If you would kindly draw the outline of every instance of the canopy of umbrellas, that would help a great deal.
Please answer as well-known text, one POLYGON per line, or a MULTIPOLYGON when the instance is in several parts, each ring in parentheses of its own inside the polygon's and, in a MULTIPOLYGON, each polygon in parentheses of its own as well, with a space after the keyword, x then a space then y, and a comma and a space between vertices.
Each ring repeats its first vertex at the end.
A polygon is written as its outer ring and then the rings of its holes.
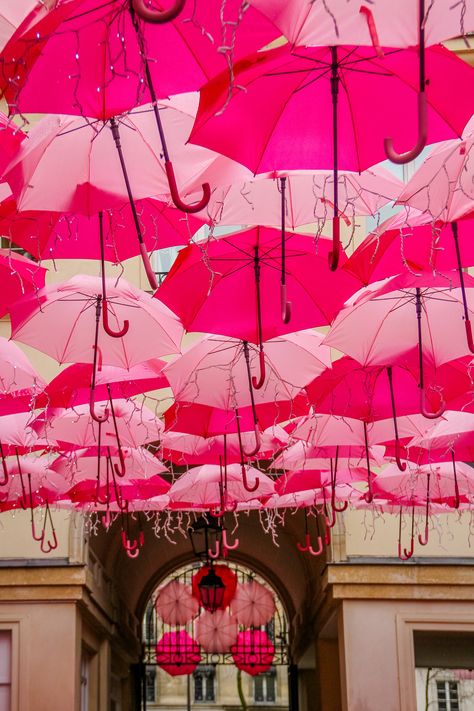
POLYGON ((264 627, 272 620, 276 610, 274 595, 269 589, 257 581, 238 582, 236 574, 226 565, 214 565, 213 569, 225 585, 224 597, 218 607, 209 609, 202 605, 198 585, 210 568, 205 566, 194 574, 190 585, 173 579, 159 589, 155 602, 156 613, 166 629, 156 643, 155 658, 158 665, 172 676, 191 674, 202 660, 202 653, 210 655, 231 654, 235 667, 253 676, 269 671, 274 659, 275 647, 264 627))
POLYGON ((407 548, 398 543, 401 558, 413 556, 415 538, 427 544, 431 515, 472 507, 474 447, 474 390, 472 377, 474 281, 464 269, 474 265, 474 161, 474 69, 438 42, 474 32, 474 2, 404 0, 396 3, 362 0, 195 0, 4 0, 0 9, 0 92, 5 110, 0 131, 0 232, 6 239, 0 258, 0 313, 11 320, 11 340, 0 340, 0 401, 1 509, 30 508, 32 533, 46 552, 57 546, 50 506, 101 512, 106 528, 118 518, 126 551, 135 558, 143 542, 139 512, 210 512, 215 516, 252 509, 265 512, 302 507, 325 527, 313 541, 307 529, 299 550, 320 554, 339 513, 349 506, 391 511, 412 516, 407 548), (77 275, 63 283, 49 283, 42 261, 97 260, 101 277, 77 275), (152 293, 106 276, 106 263, 118 264, 134 256, 142 260, 152 293), (65 366, 51 382, 45 383, 15 342, 29 345, 65 366), (386 157, 398 165, 414 160, 427 144, 435 144, 407 185, 380 164, 386 157), (168 275, 159 286, 149 257, 155 250, 182 247, 168 275), (397 209, 353 250, 356 224, 395 203, 397 209))

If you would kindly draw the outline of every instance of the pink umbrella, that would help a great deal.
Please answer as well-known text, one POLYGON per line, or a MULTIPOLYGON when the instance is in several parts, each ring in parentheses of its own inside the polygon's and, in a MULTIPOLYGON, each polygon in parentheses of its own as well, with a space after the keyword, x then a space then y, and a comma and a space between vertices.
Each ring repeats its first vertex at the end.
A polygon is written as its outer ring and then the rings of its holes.
MULTIPOLYGON (((101 259, 100 220, 99 215, 83 215, 76 213, 33 210, 18 210, 15 200, 11 195, 0 204, 0 232, 39 260, 47 259, 101 259)), ((145 246, 148 252, 171 246, 184 245, 204 223, 197 217, 186 215, 165 203, 152 198, 134 201, 145 246)), ((139 245, 136 239, 136 227, 130 205, 102 210, 104 261, 117 263, 135 256, 139 253, 139 245)))
MULTIPOLYGON (((390 157, 398 162, 406 162, 426 144, 459 135, 474 111, 474 106, 463 100, 461 109, 456 99, 472 80, 474 70, 443 47, 426 49, 426 62, 429 67, 429 83, 421 79, 418 108, 414 101, 419 75, 418 49, 388 50, 383 57, 374 56, 372 47, 334 46, 326 47, 289 49, 285 46, 254 54, 234 65, 233 82, 244 90, 230 93, 228 78, 223 72, 201 88, 201 103, 191 135, 192 142, 208 147, 244 164, 255 172, 269 172, 277 170, 333 169, 333 184, 338 185, 338 169, 361 171, 384 159, 384 137, 393 134, 406 153, 396 153, 387 139, 387 149, 390 157), (313 106, 318 106, 317 131, 313 121, 307 119, 313 106), (445 81, 445 76, 450 76, 449 87, 445 81), (400 125, 404 134, 400 138, 400 125)), ((337 267, 340 246, 338 193, 334 194, 332 270, 337 267)))
POLYGON ((174 676, 191 674, 195 669, 201 660, 201 655, 200 648, 196 641, 184 630, 165 632, 156 645, 156 661, 159 666, 170 675, 174 676))
MULTIPOLYGON (((171 431, 165 431, 161 439, 162 455, 163 459, 172 461, 174 464, 185 465, 218 464, 223 458, 225 452, 228 463, 240 462, 242 455, 238 434, 229 434, 207 438, 196 435, 171 431)), ((257 459, 269 459, 275 452, 285 446, 288 441, 288 435, 282 427, 276 425, 268 428, 260 434, 261 446, 256 455, 257 459)), ((249 432, 241 432, 242 447, 244 451, 249 451, 254 442, 254 431, 249 432)))
POLYGON ((159 98, 197 89, 212 76, 227 67, 228 63, 264 46, 277 36, 278 31, 255 10, 243 12, 239 0, 230 0, 222 10, 220 0, 199 0, 196 4, 174 3, 182 11, 155 23, 146 16, 159 13, 138 0, 124 2, 116 0, 98 7, 95 0, 74 0, 61 3, 38 24, 18 33, 3 54, 1 86, 12 111, 77 114, 105 118, 128 111, 138 104, 153 101, 153 95, 148 85, 151 79, 159 98), (46 86, 44 80, 45 76, 55 78, 46 86))
POLYGON ((25 390, 32 394, 39 394, 46 387, 46 383, 33 367, 21 349, 15 343, 4 338, 0 338, 0 394, 5 395, 15 393, 25 390))
POLYGON ((94 394, 96 382, 96 375, 102 361, 108 364, 128 369, 148 359, 178 351, 183 331, 178 319, 162 304, 153 299, 147 294, 123 280, 117 285, 113 279, 107 279, 107 297, 105 303, 102 295, 105 290, 99 278, 80 275, 66 282, 45 287, 37 295, 25 298, 11 307, 12 335, 15 339, 33 346, 53 357, 60 363, 93 360, 91 381, 90 410, 94 417, 94 394), (100 327, 101 314, 104 332, 100 327))
MULTIPOLYGON (((362 366, 356 361, 346 356, 338 360, 306 387, 309 399, 317 412, 354 417, 365 422, 393 417, 395 449, 399 446, 397 415, 416 414, 419 410, 420 403, 419 382, 419 360, 417 350, 411 350, 399 364, 382 366, 362 366)), ((447 407, 457 399, 461 401, 459 406, 468 405, 469 399, 466 395, 466 391, 472 390, 472 380, 468 373, 470 357, 442 365, 438 368, 428 367, 425 362, 424 375, 430 384, 425 397, 430 411, 436 411, 440 403, 447 407)), ((401 468, 401 456, 397 454, 397 460, 401 468)))
POLYGON ((34 299, 38 290, 44 287, 45 281, 46 269, 41 267, 36 263, 24 256, 16 253, 8 249, 0 249, 0 277, 2 280, 2 290, 0 298, 0 316, 4 316, 7 312, 10 306, 21 300, 24 295, 31 295, 34 299))
MULTIPOLYGON (((242 339, 257 344, 262 352, 263 342, 283 334, 330 323, 345 301, 359 286, 353 278, 343 272, 334 275, 328 274, 327 259, 330 243, 325 239, 290 233, 282 240, 281 233, 269 228, 256 227, 202 243, 188 246, 180 252, 169 274, 155 295, 179 315, 187 330, 210 332, 242 339), (293 305, 289 314, 286 299, 286 292, 293 305), (280 290, 282 303, 276 302, 275 295, 280 290)), ((257 388, 264 384, 261 376, 257 388)))
MULTIPOLYGON (((0 170, 1 174, 12 159, 17 153, 26 134, 13 123, 0 111, 0 146, 1 150, 0 161, 0 170)), ((1 23, 2 17, 0 13, 0 46, 1 44, 1 31, 2 27, 1 23)), ((1 197, 4 198, 4 187, 2 187, 1 197)))
POLYGON ((305 0, 250 0, 250 4, 270 19, 293 45, 336 45, 341 44, 370 45, 374 44, 374 32, 379 40, 375 44, 385 47, 409 47, 418 44, 420 23, 419 8, 426 6, 422 13, 423 27, 426 43, 432 45, 453 37, 457 37, 474 31, 474 10, 470 5, 460 6, 454 4, 449 0, 439 0, 435 3, 420 3, 416 0, 400 0, 396 4, 381 5, 369 2, 349 3, 345 0, 331 0, 327 4, 313 3, 308 4, 305 0))
MULTIPOLYGON (((105 462, 108 456, 111 464, 118 463, 120 458, 116 447, 90 447, 86 449, 75 450, 65 456, 59 456, 51 463, 50 468, 65 478, 69 483, 80 482, 86 480, 97 480, 99 485, 104 478, 105 462)), ((125 464, 125 473, 121 481, 130 484, 140 484, 152 478, 154 485, 162 484, 160 494, 166 493, 170 485, 158 475, 169 471, 159 459, 143 448, 136 448, 122 447, 122 453, 125 464)))
POLYGON ((203 649, 209 653, 227 653, 237 640, 238 630, 237 619, 226 611, 217 609, 212 613, 208 611, 203 611, 195 622, 195 633, 196 639, 203 649))
POLYGON ((30 27, 43 18, 54 6, 56 0, 15 0, 15 2, 9 3, 5 3, 0 12, 0 50, 1 52, 15 34, 19 28, 23 28, 30 27))
POLYGON ((274 646, 264 631, 258 630, 247 630, 239 633, 236 644, 231 649, 232 654, 236 667, 252 676, 256 676, 269 670, 273 661, 275 650, 274 646))
MULTIPOLYGON (((114 399, 127 399, 141 393, 168 387, 168 382, 162 371, 166 361, 153 358, 128 369, 104 365, 97 371, 95 382, 95 397, 97 401, 105 401, 109 399, 109 390, 106 386, 110 386, 110 396, 114 399)), ((36 407, 75 407, 90 401, 90 386, 92 375, 92 364, 76 363, 64 369, 44 388, 44 392, 36 401, 36 407)))
MULTIPOLYGON (((184 625, 190 620, 196 617, 199 612, 199 605, 197 600, 193 597, 191 586, 181 583, 177 580, 172 580, 159 590, 155 603, 155 608, 158 615, 166 624, 173 625, 184 625)), ((202 643, 197 634, 197 639, 198 643, 202 643)))
POLYGON ((276 608, 274 596, 270 590, 254 580, 244 583, 239 583, 235 594, 230 606, 231 612, 239 623, 245 627, 259 627, 268 623, 274 615, 276 608))
POLYGON ((177 401, 193 402, 215 407, 228 411, 250 406, 253 411, 256 435, 258 440, 258 419, 256 406, 260 404, 294 400, 304 386, 330 362, 330 352, 321 347, 322 336, 311 330, 277 338, 262 344, 262 351, 247 342, 216 336, 208 336, 192 346, 183 354, 166 367, 164 371, 177 401), (264 381, 256 391, 255 383, 263 377, 264 381), (252 370, 259 374, 252 377, 252 370))
POLYGON ((471 461, 471 456, 474 451, 474 414, 469 412, 448 411, 443 414, 443 418, 432 426, 415 435, 409 443, 410 447, 427 449, 431 454, 432 460, 436 461, 436 456, 440 453, 449 454, 450 459, 453 451, 457 459, 471 461))
POLYGON ((469 288, 463 290, 458 287, 460 277, 452 271, 447 285, 445 277, 428 276, 416 277, 408 274, 392 278, 381 284, 366 289, 339 314, 325 339, 325 343, 351 356, 363 365, 390 365, 401 361, 404 355, 414 347, 418 347, 419 367, 420 409, 426 417, 441 415, 443 405, 435 414, 428 411, 425 400, 424 359, 428 358, 435 367, 465 355, 469 352, 462 319, 463 307, 463 292, 468 300, 467 307, 470 316, 469 303, 474 283, 466 274, 465 282, 469 288))
MULTIPOLYGON (((332 173, 323 171, 302 173, 277 171, 273 173, 235 180, 231 185, 213 188, 210 201, 204 211, 212 224, 225 225, 246 225, 257 224, 279 228, 281 224, 282 214, 282 195, 285 197, 284 208, 285 222, 287 229, 294 230, 300 226, 327 219, 332 213, 331 209, 334 202, 334 186, 332 173)), ((384 168, 377 166, 360 174, 340 171, 338 189, 339 209, 345 220, 349 221, 356 215, 373 215, 391 200, 397 199, 404 185, 384 168)))
POLYGON ((253 499, 271 495, 274 491, 274 482, 266 475, 251 467, 246 468, 246 477, 249 487, 253 487, 250 491, 243 485, 241 467, 237 464, 230 464, 224 469, 216 465, 205 465, 192 468, 178 478, 168 491, 171 503, 190 508, 196 507, 217 510, 222 513, 226 510, 236 506, 237 502, 246 502, 253 499))
MULTIPOLYGON (((109 421, 97 421, 91 418, 88 405, 79 405, 73 409, 53 408, 47 409, 36 418, 32 424, 32 431, 48 441, 57 441, 74 445, 80 448, 95 446, 104 446, 117 447, 119 442, 124 446, 136 448, 147 442, 159 440, 163 425, 153 412, 143 405, 139 405, 131 400, 114 400, 113 405, 113 412, 116 418, 110 417, 109 421)), ((106 408, 106 404, 98 406, 101 415, 106 408)), ((0 441, 1 439, 1 421, 0 417, 0 441)))
MULTIPOLYGON (((336 456, 336 447, 338 455, 341 467, 358 467, 365 464, 366 454, 365 448, 357 445, 350 446, 342 445, 317 447, 301 440, 291 444, 278 455, 272 462, 272 468, 278 470, 316 470, 321 469, 329 471, 330 467, 330 460, 336 456)), ((369 448, 370 462, 377 466, 382 466, 384 459, 385 446, 374 445, 369 448)))

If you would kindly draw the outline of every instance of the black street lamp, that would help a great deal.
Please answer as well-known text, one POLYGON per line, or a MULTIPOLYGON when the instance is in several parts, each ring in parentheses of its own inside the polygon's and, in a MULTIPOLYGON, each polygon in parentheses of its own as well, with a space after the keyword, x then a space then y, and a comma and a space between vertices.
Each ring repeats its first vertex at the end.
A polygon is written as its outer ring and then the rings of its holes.
POLYGON ((207 517, 201 516, 188 528, 188 533, 193 549, 194 555, 200 559, 209 562, 209 549, 216 551, 216 544, 220 539, 222 532, 222 528, 218 520, 208 513, 207 517))
POLYGON ((201 580, 198 584, 201 605, 207 610, 212 613, 221 608, 224 599, 225 589, 226 589, 221 577, 217 575, 213 567, 210 567, 208 572, 201 580))

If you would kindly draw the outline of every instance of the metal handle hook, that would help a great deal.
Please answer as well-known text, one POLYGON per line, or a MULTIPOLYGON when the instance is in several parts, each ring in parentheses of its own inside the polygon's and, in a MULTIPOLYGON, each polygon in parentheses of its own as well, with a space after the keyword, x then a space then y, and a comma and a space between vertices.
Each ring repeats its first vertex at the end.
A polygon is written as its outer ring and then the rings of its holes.
POLYGON ((199 202, 189 205, 183 202, 179 194, 172 161, 166 159, 165 163, 165 167, 172 199, 176 207, 182 211, 191 214, 199 212, 205 208, 209 202, 211 195, 211 191, 209 183, 202 184, 203 196, 199 202))
POLYGON ((110 336, 114 338, 120 338, 126 335, 129 329, 129 323, 128 319, 124 319, 124 324, 121 330, 115 332, 110 326, 108 316, 107 298, 103 296, 102 303, 102 319, 103 327, 106 333, 110 336))
POLYGON ((405 164, 415 159, 421 152, 425 146, 427 141, 427 101, 425 91, 421 91, 418 95, 418 137, 415 146, 410 150, 400 154, 395 151, 392 138, 384 138, 384 144, 385 154, 390 161, 396 164, 405 164))
POLYGON ((173 20, 181 13, 184 8, 186 0, 175 0, 174 4, 167 10, 157 10, 146 6, 145 0, 131 0, 133 9, 140 18, 147 23, 158 24, 165 24, 173 20))
POLYGON ((258 379, 254 376, 252 378, 252 385, 254 389, 261 389, 265 381, 266 376, 266 372, 265 355, 263 348, 261 347, 259 351, 259 357, 260 375, 258 379))

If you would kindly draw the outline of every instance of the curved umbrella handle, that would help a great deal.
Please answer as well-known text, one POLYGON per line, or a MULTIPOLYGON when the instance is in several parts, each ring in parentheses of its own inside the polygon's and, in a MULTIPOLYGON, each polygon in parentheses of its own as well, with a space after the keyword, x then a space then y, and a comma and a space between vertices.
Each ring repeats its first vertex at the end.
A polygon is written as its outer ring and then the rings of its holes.
POLYGON ((170 9, 161 11, 147 6, 146 7, 145 0, 131 0, 131 2, 133 9, 140 18, 147 23, 158 24, 165 24, 175 19, 182 11, 185 5, 186 0, 176 0, 170 9))
POLYGON ((199 202, 189 205, 183 202, 179 194, 175 175, 173 165, 171 160, 165 160, 165 168, 168 180, 171 196, 174 203, 177 208, 186 213, 195 213, 199 212, 205 208, 209 202, 211 195, 211 191, 209 183, 202 184, 203 196, 199 202))
POLYGON ((468 320, 465 320, 465 327, 467 344, 469 349, 471 353, 474 353, 474 343, 471 324, 470 320, 466 319, 468 320))
POLYGON ((411 544, 410 551, 407 551, 406 547, 402 555, 402 552, 401 544, 399 541, 398 546, 398 555, 399 559, 404 561, 408 560, 413 556, 414 548, 414 540, 415 539, 411 538, 411 544))
POLYGON ((397 164, 405 164, 415 159, 421 152, 425 146, 427 141, 427 101, 425 91, 420 91, 418 95, 418 137, 415 146, 409 151, 400 154, 395 151, 392 138, 384 138, 384 144, 385 154, 390 161, 397 164))
POLYGON ((118 453, 120 464, 120 466, 116 463, 113 464, 115 473, 119 478, 123 478, 125 476, 126 470, 125 460, 121 445, 119 442, 118 453))
POLYGON ((101 520, 102 524, 107 531, 110 527, 112 523, 112 519, 110 510, 111 509, 107 508, 105 514, 102 515, 101 520))
POLYGON ((52 540, 50 539, 46 541, 44 533, 41 539, 40 548, 43 553, 49 553, 54 550, 58 547, 58 543, 57 536, 55 529, 53 527, 52 534, 52 540))
POLYGON ((333 250, 329 252, 328 257, 329 267, 331 271, 336 271, 339 263, 340 251, 340 218, 335 216, 333 219, 332 249, 333 250))
POLYGON ((427 545, 429 538, 429 529, 428 520, 425 524, 424 535, 418 534, 418 540, 420 544, 420 545, 425 546, 427 545))
POLYGON ((329 546, 331 542, 331 530, 327 525, 325 528, 324 540, 324 544, 327 546, 329 546))
POLYGON ((265 354, 262 347, 259 351, 259 355, 260 377, 257 379, 254 375, 252 378, 252 384, 254 389, 261 389, 265 381, 266 375, 265 354))
POLYGON ((103 327, 106 333, 110 336, 114 338, 118 338, 122 337, 126 335, 129 329, 129 323, 128 319, 124 319, 124 324, 121 330, 115 332, 110 326, 108 318, 108 309, 106 296, 102 298, 102 319, 103 327))
POLYGON ((216 541, 215 550, 210 549, 210 547, 207 552, 209 558, 216 560, 215 559, 219 558, 220 554, 220 543, 217 539, 216 541))
POLYGON ((251 493, 257 490, 260 484, 260 480, 258 476, 255 477, 255 481, 253 486, 249 485, 247 477, 247 473, 245 465, 241 465, 242 481, 243 486, 246 491, 251 493))
POLYGON ((308 552, 310 547, 310 537, 309 533, 305 533, 305 543, 304 545, 298 542, 296 544, 297 549, 301 552, 308 552))
POLYGON ((309 545, 308 552, 313 556, 317 556, 321 554, 323 550, 323 544, 322 537, 318 535, 317 541, 318 543, 318 547, 316 551, 312 546, 313 545, 309 545))
POLYGON ((428 412, 426 405, 426 396, 424 388, 420 390, 420 410, 422 415, 427 419, 436 419, 444 413, 446 408, 446 404, 444 403, 441 404, 439 409, 435 412, 428 412))
POLYGON ((138 548, 138 540, 134 538, 133 542, 127 538, 127 534, 126 534, 125 530, 122 530, 121 535, 122 540, 122 544, 125 550, 130 551, 132 552, 138 548))
POLYGON ((250 458, 254 456, 259 452, 261 445, 261 439, 257 424, 255 423, 254 427, 255 437, 256 443, 254 449, 253 449, 249 452, 248 452, 243 449, 242 450, 245 456, 250 458))
POLYGON ((140 242, 139 244, 142 261, 151 289, 154 290, 158 289, 158 284, 155 273, 152 266, 147 250, 146 246, 144 242, 140 242))
POLYGON ((358 12, 364 15, 366 19, 371 40, 373 46, 376 53, 379 58, 384 58, 384 53, 380 44, 376 26, 372 11, 366 6, 361 6, 358 12))
POLYGON ((3 486, 7 484, 9 480, 9 475, 6 461, 3 449, 3 445, 0 441, 0 455, 2 464, 3 474, 3 481, 0 482, 0 486, 3 486))
POLYGON ((239 544, 239 540, 237 537, 232 545, 229 543, 227 537, 227 531, 223 528, 222 535, 222 545, 224 549, 230 550, 234 550, 238 548, 239 544))
POLYGON ((95 411, 94 390, 91 388, 90 393, 89 410, 91 418, 98 423, 102 423, 107 421, 109 415, 109 411, 108 407, 105 408, 104 415, 102 416, 97 415, 95 411))
POLYGON ((406 462, 402 462, 401 457, 401 446, 399 441, 398 438, 395 441, 395 458, 398 469, 402 472, 404 472, 405 471, 407 466, 406 462))
POLYGON ((341 513, 345 511, 348 507, 348 500, 344 501, 342 505, 336 505, 335 498, 333 499, 335 500, 331 501, 331 505, 334 511, 338 513, 341 513))
POLYGON ((328 508, 327 510, 326 508, 325 522, 328 529, 332 529, 335 525, 337 520, 336 511, 331 507, 330 506, 332 514, 330 519, 328 508))
POLYGON ((282 320, 285 325, 289 323, 291 319, 292 311, 292 302, 287 301, 287 295, 286 284, 281 284, 280 290, 281 296, 281 316, 282 320))

